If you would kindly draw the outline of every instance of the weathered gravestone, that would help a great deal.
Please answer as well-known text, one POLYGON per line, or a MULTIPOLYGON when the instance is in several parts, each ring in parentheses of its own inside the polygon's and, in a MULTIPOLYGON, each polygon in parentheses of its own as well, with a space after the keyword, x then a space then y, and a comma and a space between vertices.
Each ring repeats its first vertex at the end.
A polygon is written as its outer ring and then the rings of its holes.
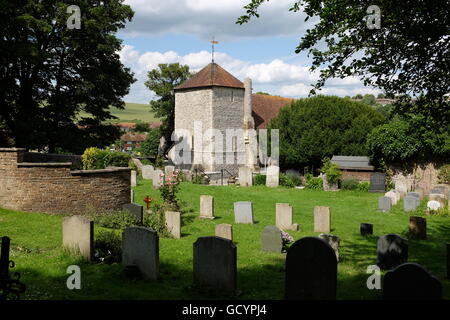
POLYGON ((417 208, 420 204, 420 200, 416 197, 408 195, 404 198, 403 206, 404 204, 404 211, 408 212, 409 211, 413 211, 417 209, 417 208))
POLYGON ((167 211, 166 213, 165 211, 165 219, 168 232, 175 238, 177 239, 181 238, 181 216, 180 212, 167 211))
POLYGON ((329 207, 319 206, 315 206, 314 209, 314 232, 329 233, 331 229, 331 216, 330 209, 329 207))
POLYGON ((427 239, 427 223, 425 218, 415 216, 411 216, 409 222, 409 234, 411 238, 416 239, 424 240, 427 239))
POLYGON ((135 170, 131 170, 131 187, 136 187, 137 185, 137 172, 135 170))
POLYGON ((214 219, 214 200, 213 196, 207 195, 201 195, 200 198, 200 218, 213 219, 214 219))
POLYGON ((218 237, 224 238, 233 241, 233 236, 232 225, 230 224, 217 224, 215 228, 215 236, 218 237))
POLYGON ((142 175, 143 179, 148 180, 152 180, 153 178, 154 171, 154 167, 151 165, 144 165, 142 168, 142 175))
POLYGON ((159 275, 159 238, 156 232, 149 228, 137 226, 135 227, 129 227, 125 229, 122 235, 122 262, 123 266, 136 266, 144 278, 147 279, 156 280, 159 275))
POLYGON ((274 226, 266 226, 262 232, 261 236, 262 250, 270 252, 281 253, 283 248, 282 236, 281 231, 278 227, 274 226))
POLYGON ((152 183, 154 188, 158 188, 162 186, 164 178, 164 174, 161 169, 156 169, 155 171, 154 169, 152 183))
POLYGON ((129 212, 137 221, 137 223, 142 224, 143 224, 143 206, 133 203, 129 203, 131 204, 127 204, 123 205, 123 210, 129 212))
POLYGON ((89 261, 91 261, 93 257, 94 245, 94 222, 89 220, 84 217, 80 216, 71 216, 63 218, 62 230, 63 236, 63 246, 68 249, 76 252, 89 261))
POLYGON ((414 263, 405 263, 388 272, 384 275, 383 292, 383 300, 438 300, 442 299, 442 286, 439 280, 418 264, 414 263))
POLYGON ((278 187, 279 183, 279 174, 280 168, 277 166, 272 165, 267 167, 266 178, 266 186, 269 187, 278 187))
POLYGON ((360 233, 362 236, 371 235, 373 234, 373 225, 368 223, 361 223, 360 226, 360 233))
POLYGON ((200 237, 193 245, 193 275, 195 284, 232 295, 236 294, 237 278, 237 249, 231 240, 218 237, 200 237))
POLYGON ((377 172, 373 172, 370 178, 370 187, 369 192, 378 193, 378 192, 383 193, 385 192, 386 179, 386 175, 383 173, 377 172))
POLYGON ((288 250, 286 260, 285 297, 287 300, 332 300, 336 299, 337 278, 337 262, 335 253, 328 243, 321 239, 316 237, 305 237, 295 242, 288 250))
POLYGON ((384 196, 389 198, 391 199, 391 203, 392 205, 396 205, 398 201, 398 194, 395 192, 391 190, 392 191, 386 192, 384 196))
POLYGON ((408 240, 401 237, 395 234, 389 234, 379 237, 377 243, 377 265, 383 270, 389 270, 394 268, 401 264, 407 262, 408 258, 408 240))
POLYGON ((282 230, 289 230, 298 231, 298 224, 293 224, 293 208, 290 204, 286 203, 276 203, 276 226, 282 230))
POLYGON ((238 177, 240 186, 252 186, 253 184, 253 177, 252 170, 251 168, 243 167, 239 167, 238 177))
POLYGON ((340 237, 334 235, 321 233, 318 237, 322 239, 326 242, 331 246, 335 253, 337 262, 339 262, 339 253, 340 237))
POLYGON ((234 207, 235 223, 253 224, 253 209, 252 202, 244 201, 239 201, 241 202, 236 202, 234 203, 234 207))
POLYGON ((383 211, 381 212, 386 212, 390 211, 392 206, 391 199, 387 197, 383 196, 378 198, 378 210, 383 211))

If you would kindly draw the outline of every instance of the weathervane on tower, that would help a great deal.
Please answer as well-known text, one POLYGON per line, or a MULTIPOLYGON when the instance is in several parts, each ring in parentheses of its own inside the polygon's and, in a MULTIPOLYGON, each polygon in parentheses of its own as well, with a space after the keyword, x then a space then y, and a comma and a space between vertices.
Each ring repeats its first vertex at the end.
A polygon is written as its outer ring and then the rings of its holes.
POLYGON ((213 39, 210 41, 212 44, 212 63, 214 63, 214 52, 215 44, 217 44, 220 42, 216 41, 215 42, 215 38, 213 35, 213 39))

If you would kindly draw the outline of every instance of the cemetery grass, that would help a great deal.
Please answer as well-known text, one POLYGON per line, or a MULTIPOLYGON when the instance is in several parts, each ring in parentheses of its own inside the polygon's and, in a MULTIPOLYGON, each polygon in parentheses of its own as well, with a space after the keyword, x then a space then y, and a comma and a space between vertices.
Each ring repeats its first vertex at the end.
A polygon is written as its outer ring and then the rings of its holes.
MULTIPOLYGON (((182 182, 179 197, 183 204, 183 223, 181 239, 160 238, 160 279, 155 282, 124 278, 121 264, 110 265, 87 263, 62 249, 61 216, 18 212, 0 209, 0 225, 1 235, 8 235, 11 239, 11 258, 17 265, 14 269, 22 274, 22 280, 28 287, 23 299, 230 299, 219 294, 202 290, 192 285, 192 245, 199 236, 214 236, 215 224, 226 223, 233 224, 233 234, 238 256, 238 295, 231 299, 283 299, 285 254, 275 254, 261 251, 260 235, 265 226, 275 224, 275 203, 280 202, 290 203, 294 209, 294 222, 300 225, 300 232, 288 231, 296 240, 308 236, 318 236, 313 231, 313 208, 318 205, 331 207, 332 233, 341 237, 340 262, 338 266, 338 299, 369 300, 381 298, 381 290, 367 290, 367 267, 376 263, 376 246, 377 236, 389 233, 397 233, 407 238, 409 215, 426 216, 428 226, 428 241, 409 240, 409 261, 419 263, 442 281, 445 299, 450 298, 450 281, 446 279, 446 260, 445 244, 450 242, 450 216, 427 216, 423 215, 425 200, 416 212, 404 213, 402 200, 388 213, 377 212, 377 194, 353 191, 326 192, 322 191, 280 188, 226 186, 205 186, 182 182), (237 201, 253 201, 255 225, 234 224, 233 203, 237 201), (199 198, 202 194, 214 196, 216 220, 204 220, 199 218, 199 198), (67 266, 76 264, 82 268, 82 290, 67 290, 67 266), (359 226, 361 222, 373 223, 375 235, 363 238, 359 233, 359 226)), ((143 199, 147 195, 160 200, 159 192, 151 187, 151 181, 139 180, 135 192, 136 202, 144 205, 143 199)), ((95 226, 95 233, 105 229, 95 226)))

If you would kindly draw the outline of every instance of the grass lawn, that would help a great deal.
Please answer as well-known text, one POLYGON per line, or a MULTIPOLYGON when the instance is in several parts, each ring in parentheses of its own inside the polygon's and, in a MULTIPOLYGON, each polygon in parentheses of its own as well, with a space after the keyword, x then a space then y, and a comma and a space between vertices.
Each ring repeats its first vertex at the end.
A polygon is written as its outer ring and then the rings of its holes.
MULTIPOLYGON (((275 223, 275 202, 287 202, 294 206, 294 222, 300 225, 300 232, 288 232, 297 240, 305 236, 318 236, 313 231, 313 207, 318 205, 331 207, 332 221, 332 233, 341 237, 340 262, 338 266, 338 299, 380 299, 381 292, 376 290, 371 291, 366 288, 367 267, 376 263, 376 246, 377 236, 389 233, 395 233, 406 236, 410 215, 423 215, 424 201, 417 212, 404 213, 402 201, 389 213, 376 212, 378 194, 348 191, 330 192, 279 188, 227 186, 206 186, 183 183, 179 195, 185 206, 181 239, 160 239, 160 280, 155 282, 129 280, 122 275, 122 268, 120 264, 108 265, 85 263, 61 249, 61 229, 62 217, 18 212, 0 209, 0 235, 7 235, 12 238, 12 249, 11 258, 18 265, 14 270, 22 273, 22 280, 28 287, 23 299, 199 299, 226 298, 199 291, 192 286, 192 245, 199 236, 213 236, 215 225, 221 223, 233 223, 233 201, 253 201, 255 225, 233 225, 234 239, 237 246, 238 262, 238 289, 242 292, 234 299, 282 299, 284 290, 284 272, 285 254, 274 254, 261 251, 260 234, 264 227, 275 223), (198 219, 200 194, 214 195, 216 220, 198 219), (80 265, 82 273, 82 290, 71 290, 66 289, 66 268, 74 263, 80 265), (362 221, 374 224, 374 236, 365 238, 359 235, 359 226, 362 221)), ((450 216, 427 216, 428 241, 409 241, 409 261, 419 263, 440 279, 443 285, 445 299, 450 298, 450 281, 446 279, 446 257, 445 244, 450 242, 450 216)), ((147 195, 159 199, 159 192, 151 188, 151 181, 140 181, 135 190, 135 201, 144 205, 142 199, 147 195)), ((96 233, 102 229, 96 226, 96 233)))
MULTIPOLYGON (((137 122, 135 121, 144 122, 156 122, 161 121, 157 118, 156 118, 150 108, 149 104, 127 103, 125 105, 125 109, 121 110, 115 108, 111 108, 111 114, 119 118, 108 122, 137 122)), ((81 112, 79 118, 88 116, 87 113, 81 112)))

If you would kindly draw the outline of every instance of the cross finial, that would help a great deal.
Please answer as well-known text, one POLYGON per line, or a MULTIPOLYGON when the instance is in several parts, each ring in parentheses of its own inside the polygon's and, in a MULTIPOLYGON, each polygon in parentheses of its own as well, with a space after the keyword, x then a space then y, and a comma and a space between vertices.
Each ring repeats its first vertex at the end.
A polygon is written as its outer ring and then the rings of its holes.
POLYGON ((217 44, 220 42, 216 41, 215 40, 214 35, 213 38, 210 42, 212 43, 212 63, 214 63, 214 52, 215 44, 217 44))

